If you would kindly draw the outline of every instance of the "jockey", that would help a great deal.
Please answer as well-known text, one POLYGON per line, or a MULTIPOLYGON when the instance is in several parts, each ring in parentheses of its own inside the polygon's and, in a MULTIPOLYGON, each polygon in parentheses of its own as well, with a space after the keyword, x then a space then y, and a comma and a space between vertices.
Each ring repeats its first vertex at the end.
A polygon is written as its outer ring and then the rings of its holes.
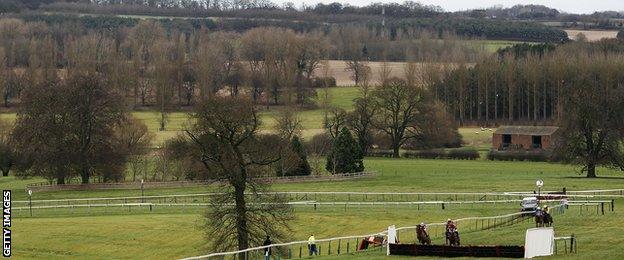
POLYGON ((537 207, 535 211, 535 216, 541 216, 543 212, 541 208, 539 207, 537 207))
POLYGON ((453 221, 452 219, 447 219, 446 228, 446 230, 451 230, 456 229, 456 225, 453 221))
POLYGON ((422 230, 426 232, 427 230, 427 225, 423 222, 421 222, 419 226, 423 229, 422 230))
POLYGON ((543 211, 545 214, 549 214, 549 210, 548 205, 545 205, 543 209, 543 211))

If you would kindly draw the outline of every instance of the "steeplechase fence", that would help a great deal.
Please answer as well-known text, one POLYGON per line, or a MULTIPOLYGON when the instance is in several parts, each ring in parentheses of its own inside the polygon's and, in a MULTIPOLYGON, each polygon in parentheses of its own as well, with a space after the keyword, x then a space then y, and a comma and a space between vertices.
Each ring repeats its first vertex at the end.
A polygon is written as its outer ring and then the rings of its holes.
MULTIPOLYGON (((264 259, 266 250, 269 249, 272 253, 272 259, 284 259, 303 258, 309 256, 308 247, 308 241, 295 241, 293 242, 272 244, 268 246, 262 246, 235 251, 210 254, 185 258, 182 260, 207 259, 264 259)), ((511 225, 523 222, 530 218, 534 211, 529 211, 496 216, 484 217, 472 217, 457 219, 455 221, 460 228, 461 233, 480 231, 505 225, 511 225)), ((314 240, 319 255, 337 255, 354 253, 358 251, 360 241, 368 237, 375 236, 383 236, 387 235, 387 230, 364 235, 338 237, 314 240)), ((416 241, 416 236, 415 234, 416 226, 396 228, 398 241, 416 241)), ((435 232, 436 228, 444 228, 445 222, 427 224, 429 228, 430 236, 435 237, 443 235, 443 232, 435 232)), ((382 246, 367 250, 385 250, 382 246)), ((564 205, 559 205, 552 208, 555 209, 564 205)))

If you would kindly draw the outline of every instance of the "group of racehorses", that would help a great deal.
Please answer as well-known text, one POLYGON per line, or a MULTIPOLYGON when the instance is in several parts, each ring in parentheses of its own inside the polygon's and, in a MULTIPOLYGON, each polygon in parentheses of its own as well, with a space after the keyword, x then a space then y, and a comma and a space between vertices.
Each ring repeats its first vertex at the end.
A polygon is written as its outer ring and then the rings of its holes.
MULTIPOLYGON (((460 246, 460 239, 458 230, 455 224, 450 220, 446 223, 446 233, 445 231, 446 243, 447 245, 456 246, 460 246)), ((431 245, 431 240, 427 231, 426 224, 422 223, 416 227, 417 238, 422 245, 431 245)))
POLYGON ((553 222, 553 221, 552 217, 547 210, 541 210, 539 209, 535 211, 535 217, 536 227, 548 227, 552 226, 553 222))
MULTIPOLYGON (((445 234, 446 240, 445 244, 452 246, 460 246, 460 239, 458 230, 455 224, 452 220, 448 220, 446 226, 446 230, 445 234)), ((553 220, 551 215, 546 211, 537 209, 535 212, 535 217, 536 227, 552 226, 553 220)), ((417 238, 420 244, 425 245, 431 245, 431 240, 427 231, 426 224, 422 223, 416 227, 417 238)))

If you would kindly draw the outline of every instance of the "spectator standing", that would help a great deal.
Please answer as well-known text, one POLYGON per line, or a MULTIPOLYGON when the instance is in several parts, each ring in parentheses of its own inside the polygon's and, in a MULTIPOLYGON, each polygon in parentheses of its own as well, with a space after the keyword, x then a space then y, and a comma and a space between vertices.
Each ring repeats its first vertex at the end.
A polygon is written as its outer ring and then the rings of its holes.
POLYGON ((318 255, 318 253, 315 242, 315 238, 313 234, 308 238, 308 242, 309 254, 311 257, 314 253, 314 255, 318 255))
MULTIPOLYGON (((271 249, 270 247, 266 247, 265 250, 264 254, 265 256, 265 260, 269 260, 271 255, 271 249)), ((272 243, 269 236, 267 235, 265 240, 263 244, 263 246, 270 246, 272 243)))

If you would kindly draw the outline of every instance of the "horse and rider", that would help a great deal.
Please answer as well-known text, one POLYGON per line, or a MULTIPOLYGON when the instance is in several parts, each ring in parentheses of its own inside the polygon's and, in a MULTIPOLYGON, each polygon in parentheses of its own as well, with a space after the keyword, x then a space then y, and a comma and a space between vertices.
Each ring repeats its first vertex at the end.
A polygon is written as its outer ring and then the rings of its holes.
POLYGON ((431 240, 427 231, 427 227, 425 223, 421 223, 421 224, 417 226, 416 230, 417 236, 418 241, 423 245, 431 245, 431 240))
POLYGON ((458 229, 456 223, 451 219, 447 219, 445 236, 446 234, 446 242, 448 245, 455 246, 460 246, 460 239, 458 229))
POLYGON ((548 207, 546 204, 543 209, 539 207, 535 210, 535 217, 536 227, 544 227, 544 226, 548 227, 552 226, 553 220, 548 207))

